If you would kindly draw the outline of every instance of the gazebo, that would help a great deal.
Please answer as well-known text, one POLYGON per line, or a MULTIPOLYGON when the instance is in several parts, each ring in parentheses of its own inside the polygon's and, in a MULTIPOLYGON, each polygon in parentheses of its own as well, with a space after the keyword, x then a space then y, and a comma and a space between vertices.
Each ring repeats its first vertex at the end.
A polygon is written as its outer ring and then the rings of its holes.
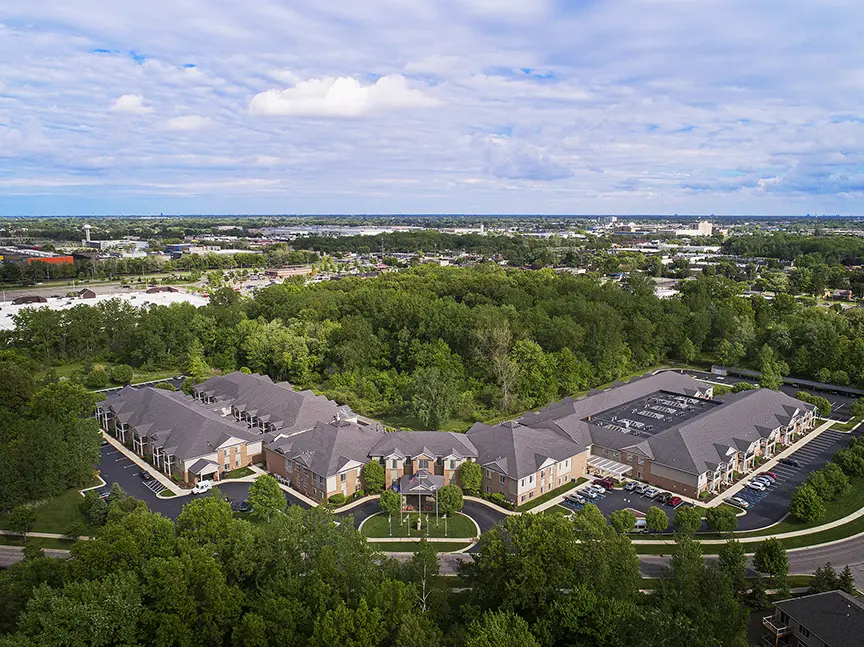
MULTIPOLYGON (((424 497, 434 496, 437 504, 437 493, 444 484, 444 477, 439 475, 435 475, 424 469, 422 469, 413 474, 406 474, 399 479, 399 491, 403 497, 402 502, 403 511, 412 509, 410 503, 411 497, 417 496, 417 512, 424 510, 423 503, 424 497)), ((434 510, 431 506, 427 509, 434 510)))

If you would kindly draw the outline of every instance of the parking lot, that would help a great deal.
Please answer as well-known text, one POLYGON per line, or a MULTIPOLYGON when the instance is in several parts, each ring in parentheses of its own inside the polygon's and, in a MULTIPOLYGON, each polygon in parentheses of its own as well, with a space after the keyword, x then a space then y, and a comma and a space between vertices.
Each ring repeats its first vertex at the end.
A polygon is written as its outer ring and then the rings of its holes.
MULTIPOLYGON (((780 521, 788 512, 789 501, 795 488, 803 482, 809 473, 821 468, 832 457, 834 453, 848 444, 850 434, 831 431, 825 431, 790 456, 801 464, 798 468, 778 463, 769 470, 777 476, 777 482, 764 492, 758 492, 745 487, 737 495, 750 503, 747 514, 739 518, 739 530, 754 530, 780 521)), ((757 468, 756 473, 766 470, 757 468)))
MULTIPOLYGON (((183 505, 194 499, 190 496, 179 496, 168 498, 159 498, 155 495, 164 489, 163 485, 154 479, 145 482, 140 476, 141 468, 113 446, 107 445, 102 447, 99 465, 100 476, 105 480, 107 489, 116 482, 130 495, 145 502, 150 510, 174 518, 180 514, 183 505)), ((223 481, 218 484, 220 491, 233 501, 243 501, 247 496, 250 483, 223 481)), ((308 507, 305 503, 283 491, 288 503, 308 507)))
MULTIPOLYGON (((600 495, 597 499, 587 500, 598 507, 602 513, 608 517, 614 511, 627 508, 643 513, 647 512, 650 507, 655 506, 663 509, 669 519, 670 525, 675 514, 675 508, 648 497, 629 491, 617 488, 600 495)), ((574 511, 577 507, 566 501, 561 505, 574 511)))

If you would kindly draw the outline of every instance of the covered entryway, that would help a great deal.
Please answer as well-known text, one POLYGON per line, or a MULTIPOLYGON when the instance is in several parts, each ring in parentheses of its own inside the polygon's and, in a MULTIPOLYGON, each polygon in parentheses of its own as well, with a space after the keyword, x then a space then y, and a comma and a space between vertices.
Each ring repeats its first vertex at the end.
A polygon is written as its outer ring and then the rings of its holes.
POLYGON ((214 480, 218 480, 219 465, 212 461, 205 459, 199 459, 187 470, 191 477, 192 485, 197 484, 199 480, 211 478, 214 480))
POLYGON ((424 469, 420 469, 414 474, 404 475, 399 480, 399 490, 402 495, 402 505, 404 511, 427 511, 431 512, 436 509, 437 493, 444 484, 444 476, 435 475, 424 469))
POLYGON ((613 478, 619 481, 623 479, 624 475, 632 472, 632 466, 600 456, 593 455, 588 458, 587 466, 589 474, 613 478))

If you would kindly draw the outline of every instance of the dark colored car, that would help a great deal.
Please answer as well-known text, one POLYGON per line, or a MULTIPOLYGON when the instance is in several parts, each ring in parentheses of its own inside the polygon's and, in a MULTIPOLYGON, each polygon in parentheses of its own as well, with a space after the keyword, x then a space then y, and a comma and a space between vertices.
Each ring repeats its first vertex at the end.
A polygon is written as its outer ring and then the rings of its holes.
POLYGON ((672 494, 668 492, 663 492, 655 499, 656 501, 662 503, 666 503, 671 497, 672 499, 672 494))
POLYGON ((106 488, 98 492, 101 499, 106 500, 109 498, 110 494, 110 490, 106 487, 106 488))
POLYGON ((592 483, 596 485, 599 485, 607 490, 611 490, 614 488, 614 484, 611 480, 607 479, 595 479, 592 483))
POLYGON ((152 479, 153 478, 151 474, 150 473, 145 471, 141 471, 138 476, 144 481, 148 481, 152 479))
POLYGON ((778 461, 781 463, 788 466, 795 467, 800 467, 800 463, 795 459, 791 458, 785 458, 778 461))
POLYGON ((238 505, 237 510, 238 512, 242 512, 247 513, 252 511, 252 506, 247 502, 249 501, 245 500, 238 505))
POLYGON ((682 503, 682 499, 680 497, 676 496, 671 496, 666 502, 666 504, 673 507, 678 505, 682 503))

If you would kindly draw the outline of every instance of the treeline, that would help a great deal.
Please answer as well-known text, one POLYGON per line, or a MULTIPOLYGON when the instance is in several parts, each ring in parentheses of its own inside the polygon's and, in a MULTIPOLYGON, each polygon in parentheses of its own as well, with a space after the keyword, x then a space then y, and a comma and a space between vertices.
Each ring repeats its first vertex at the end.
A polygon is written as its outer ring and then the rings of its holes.
POLYGON ((505 260, 515 266, 527 266, 538 262, 542 265, 554 264, 554 258, 548 250, 550 243, 544 239, 514 235, 451 234, 434 230, 387 233, 371 236, 360 235, 335 237, 321 236, 302 236, 292 242, 292 247, 330 254, 353 252, 364 254, 373 253, 422 253, 463 252, 487 259, 495 258, 505 260))
POLYGON ((780 233, 756 233, 751 235, 730 237, 723 244, 724 253, 747 257, 774 258, 789 261, 806 254, 820 254, 827 264, 860 265, 864 262, 864 237, 845 235, 811 236, 780 233))
MULTIPOLYGON (((747 599, 760 609, 767 605, 761 581, 745 592, 746 554, 735 541, 725 546, 719 564, 707 566, 696 541, 681 536, 670 565, 652 594, 640 593, 639 561, 628 537, 616 533, 593 505, 570 520, 561 515, 523 515, 509 518, 482 537, 472 564, 463 567, 459 578, 441 577, 433 544, 421 543, 420 550, 405 564, 383 558, 344 518, 338 526, 327 511, 292 506, 260 526, 233 518, 229 505, 218 496, 205 496, 187 504, 176 521, 148 512, 144 503, 112 494, 106 522, 90 540, 75 543, 70 560, 51 560, 28 548, 27 559, 0 574, 0 644, 4 647, 103 645, 181 645, 185 647, 334 647, 566 647, 574 645, 589 647, 746 647, 747 599)), ((759 549, 755 564, 760 568, 760 550, 775 558, 770 568, 778 573, 778 586, 785 589, 784 555, 759 549)))
POLYGON ((99 460, 100 435, 96 421, 91 417, 96 398, 80 385, 69 382, 43 384, 34 377, 38 367, 33 361, 12 351, 0 351, 0 511, 7 511, 25 502, 47 499, 76 487, 86 487, 93 484, 94 466, 99 460))
POLYGON ((8 282, 30 283, 47 279, 112 279, 127 276, 142 276, 147 274, 224 269, 262 268, 309 264, 318 261, 318 254, 306 251, 295 251, 280 243, 270 247, 262 254, 257 254, 238 252, 234 254, 186 254, 175 260, 167 260, 154 257, 128 258, 110 258, 94 260, 80 259, 68 264, 57 264, 34 261, 28 264, 10 263, 0 263, 0 280, 8 282))
POLYGON ((548 271, 507 270, 488 264, 470 268, 420 267, 371 279, 350 278, 308 286, 294 280, 259 291, 253 299, 244 299, 228 288, 212 291, 209 305, 198 309, 186 304, 138 309, 115 300, 56 312, 45 309, 23 310, 16 318, 17 330, 4 333, 6 343, 45 363, 97 361, 143 368, 191 371, 190 366, 208 365, 224 371, 246 367, 302 388, 314 388, 368 416, 412 415, 425 427, 434 427, 451 418, 469 422, 531 408, 673 360, 692 361, 702 356, 726 365, 747 365, 835 383, 864 386, 864 311, 805 307, 787 294, 768 300, 740 295, 744 286, 721 276, 701 276, 683 283, 679 298, 658 300, 651 278, 635 271, 621 284, 548 271))

